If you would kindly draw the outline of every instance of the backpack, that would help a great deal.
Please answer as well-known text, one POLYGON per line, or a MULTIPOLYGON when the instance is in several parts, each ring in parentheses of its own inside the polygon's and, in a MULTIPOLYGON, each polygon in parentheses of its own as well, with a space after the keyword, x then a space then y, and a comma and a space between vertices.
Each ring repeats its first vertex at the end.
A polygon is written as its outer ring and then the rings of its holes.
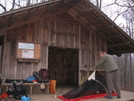
POLYGON ((33 76, 35 76, 36 77, 38 82, 40 83, 44 82, 48 82, 49 78, 49 74, 47 69, 41 69, 40 68, 39 73, 36 71, 33 72, 33 76))
POLYGON ((40 75, 42 80, 48 80, 49 78, 49 73, 47 69, 40 69, 39 71, 39 75, 40 75))
POLYGON ((10 86, 9 89, 10 90, 6 93, 10 93, 8 94, 13 95, 14 98, 18 100, 20 100, 23 95, 26 95, 26 93, 23 87, 22 82, 23 81, 13 81, 10 86))
POLYGON ((38 72, 36 71, 34 71, 33 74, 33 76, 35 76, 38 82, 42 80, 42 79, 38 72))

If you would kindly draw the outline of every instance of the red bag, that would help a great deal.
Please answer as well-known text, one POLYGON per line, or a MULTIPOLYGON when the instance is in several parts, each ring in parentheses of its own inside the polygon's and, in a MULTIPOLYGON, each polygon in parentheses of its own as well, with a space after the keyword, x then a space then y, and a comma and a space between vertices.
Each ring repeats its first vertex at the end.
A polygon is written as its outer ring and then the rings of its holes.
POLYGON ((3 92, 1 96, 0 94, 0 99, 3 99, 10 96, 11 95, 8 95, 5 91, 4 94, 3 92))

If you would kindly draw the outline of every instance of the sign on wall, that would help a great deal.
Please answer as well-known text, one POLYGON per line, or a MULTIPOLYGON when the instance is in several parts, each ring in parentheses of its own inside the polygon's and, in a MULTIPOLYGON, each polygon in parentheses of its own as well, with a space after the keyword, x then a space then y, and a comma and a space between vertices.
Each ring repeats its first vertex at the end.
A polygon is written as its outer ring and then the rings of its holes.
POLYGON ((19 42, 18 44, 18 48, 21 49, 34 49, 34 44, 32 43, 25 43, 19 42))
POLYGON ((22 50, 22 58, 34 58, 34 51, 30 50, 22 50))
POLYGON ((22 42, 18 42, 17 51, 17 59, 40 59, 40 53, 41 51, 40 44, 28 43, 22 42))

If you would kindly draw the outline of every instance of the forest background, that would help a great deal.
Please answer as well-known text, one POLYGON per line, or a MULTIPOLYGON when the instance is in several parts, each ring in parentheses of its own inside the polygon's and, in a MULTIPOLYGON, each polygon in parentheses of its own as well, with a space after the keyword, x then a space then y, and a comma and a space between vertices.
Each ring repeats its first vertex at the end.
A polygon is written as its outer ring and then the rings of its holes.
MULTIPOLYGON (((134 0, 88 0, 90 1, 99 9, 104 12, 107 16, 119 26, 133 39, 134 39, 134 5, 134 0)), ((122 54, 120 57, 114 56, 117 61, 119 68, 120 73, 120 77, 121 83, 120 81, 121 87, 122 89, 130 91, 134 91, 134 78, 133 80, 134 74, 134 53, 130 53, 126 54, 122 54)), ((27 6, 32 5, 38 3, 50 1, 55 1, 53 0, 0 0, 0 14, 8 11, 12 11, 12 10, 27 6)))

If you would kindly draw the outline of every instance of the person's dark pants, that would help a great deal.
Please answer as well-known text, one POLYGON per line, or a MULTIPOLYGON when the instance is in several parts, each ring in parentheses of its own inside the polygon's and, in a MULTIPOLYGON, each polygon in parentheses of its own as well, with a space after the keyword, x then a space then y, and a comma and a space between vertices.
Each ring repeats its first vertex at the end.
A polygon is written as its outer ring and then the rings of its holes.
POLYGON ((117 96, 120 96, 120 86, 119 77, 118 70, 115 71, 106 73, 108 74, 106 74, 106 79, 108 90, 108 97, 112 97, 112 92, 114 88, 117 94, 117 96))

